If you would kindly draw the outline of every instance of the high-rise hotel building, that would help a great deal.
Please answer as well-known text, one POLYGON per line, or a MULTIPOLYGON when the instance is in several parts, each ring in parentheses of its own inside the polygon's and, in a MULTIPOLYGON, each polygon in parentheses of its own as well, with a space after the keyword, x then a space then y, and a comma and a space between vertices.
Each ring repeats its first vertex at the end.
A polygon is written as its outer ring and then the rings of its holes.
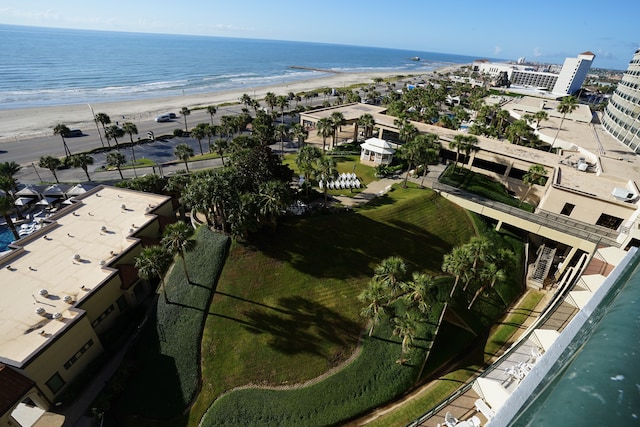
POLYGON ((622 143, 628 146, 637 153, 640 153, 640 49, 637 49, 628 67, 610 100, 606 108, 602 118, 603 127, 615 138, 622 143))

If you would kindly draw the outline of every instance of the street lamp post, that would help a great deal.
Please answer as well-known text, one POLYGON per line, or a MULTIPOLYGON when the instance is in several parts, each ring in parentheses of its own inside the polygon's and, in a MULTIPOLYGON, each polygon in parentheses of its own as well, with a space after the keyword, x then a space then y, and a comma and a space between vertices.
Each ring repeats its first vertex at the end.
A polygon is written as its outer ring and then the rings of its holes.
POLYGON ((104 148, 104 143, 102 137, 94 111, 91 105, 89 104, 87 104, 89 107, 92 114, 92 116, 98 132, 102 147, 104 148))

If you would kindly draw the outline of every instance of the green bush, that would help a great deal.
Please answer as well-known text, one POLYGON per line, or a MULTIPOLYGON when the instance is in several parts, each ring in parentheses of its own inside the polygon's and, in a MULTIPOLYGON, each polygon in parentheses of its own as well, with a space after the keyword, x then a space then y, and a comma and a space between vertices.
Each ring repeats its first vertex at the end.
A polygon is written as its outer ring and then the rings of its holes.
POLYGON ((210 301, 225 260, 228 241, 227 237, 213 232, 204 227, 200 227, 196 234, 196 250, 188 253, 186 257, 192 283, 187 282, 181 262, 176 263, 166 279, 167 293, 170 303, 166 304, 162 298, 158 299, 156 309, 151 313, 133 353, 133 359, 136 366, 127 388, 122 395, 121 407, 125 412, 156 418, 168 418, 180 414, 193 398, 198 388, 200 380, 200 340, 210 301))

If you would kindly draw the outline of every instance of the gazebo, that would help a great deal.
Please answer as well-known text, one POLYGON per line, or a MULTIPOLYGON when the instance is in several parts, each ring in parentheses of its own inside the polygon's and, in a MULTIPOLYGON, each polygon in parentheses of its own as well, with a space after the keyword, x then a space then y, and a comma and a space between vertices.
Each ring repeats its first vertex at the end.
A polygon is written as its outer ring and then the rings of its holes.
POLYGON ((375 165, 386 164, 390 164, 393 158, 393 154, 397 151, 392 147, 392 144, 382 139, 376 138, 368 138, 361 146, 361 154, 360 159, 362 163, 367 163, 375 165))

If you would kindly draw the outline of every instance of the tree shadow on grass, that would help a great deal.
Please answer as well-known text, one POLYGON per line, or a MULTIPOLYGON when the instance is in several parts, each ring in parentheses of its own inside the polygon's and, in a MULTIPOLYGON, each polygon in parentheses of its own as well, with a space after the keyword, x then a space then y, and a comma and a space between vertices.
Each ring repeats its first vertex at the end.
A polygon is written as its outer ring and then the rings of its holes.
POLYGON ((265 232, 255 234, 247 247, 259 251, 269 257, 288 263, 299 271, 314 277, 346 279, 352 277, 370 277, 373 273, 373 267, 384 259, 391 255, 400 256, 413 265, 421 265, 430 264, 426 267, 439 272, 442 256, 451 249, 452 245, 424 229, 411 229, 393 226, 358 214, 340 214, 336 215, 317 216, 281 222, 278 231, 278 245, 273 245, 273 235, 265 232))
POLYGON ((360 325, 321 304, 301 297, 296 296, 278 299, 278 305, 283 308, 269 308, 261 307, 262 303, 242 311, 247 320, 241 321, 249 332, 259 335, 264 334, 269 334, 268 345, 281 353, 290 354, 308 353, 325 357, 331 357, 324 353, 322 343, 327 341, 337 345, 344 346, 355 341, 360 331, 360 325))

